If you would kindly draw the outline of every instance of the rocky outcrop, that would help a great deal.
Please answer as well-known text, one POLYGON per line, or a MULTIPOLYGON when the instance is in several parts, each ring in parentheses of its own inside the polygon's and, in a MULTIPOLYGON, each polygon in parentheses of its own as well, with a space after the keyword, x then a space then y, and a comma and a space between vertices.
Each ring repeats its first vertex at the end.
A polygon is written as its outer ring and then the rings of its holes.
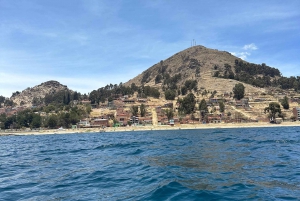
POLYGON ((43 100, 47 93, 48 94, 53 94, 59 91, 65 90, 65 91, 69 90, 70 91, 66 85, 63 85, 57 81, 51 80, 46 82, 45 82, 31 88, 31 87, 26 88, 26 89, 21 92, 15 92, 10 99, 19 106, 24 106, 29 107, 33 105, 38 105, 43 103, 43 100))

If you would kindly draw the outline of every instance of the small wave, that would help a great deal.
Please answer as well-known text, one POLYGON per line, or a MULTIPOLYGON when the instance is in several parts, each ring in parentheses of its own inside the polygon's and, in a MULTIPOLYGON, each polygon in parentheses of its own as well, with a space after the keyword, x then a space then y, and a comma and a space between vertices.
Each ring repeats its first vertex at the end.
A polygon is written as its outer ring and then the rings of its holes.
POLYGON ((132 155, 137 155, 142 153, 144 152, 140 149, 138 149, 131 154, 132 155))
POLYGON ((70 153, 78 153, 89 150, 90 149, 76 149, 69 152, 70 153))
POLYGON ((220 140, 222 142, 224 142, 232 140, 232 138, 225 138, 220 140))
POLYGON ((219 134, 228 133, 228 131, 221 129, 214 129, 212 133, 213 134, 219 134))
POLYGON ((146 195, 143 199, 144 200, 217 200, 221 198, 220 196, 214 193, 207 191, 201 191, 193 190, 189 188, 186 187, 180 183, 176 181, 172 181, 172 182, 166 184, 158 187, 158 188, 151 192, 146 195))
POLYGON ((134 142, 130 143, 119 143, 105 144, 95 147, 94 150, 101 150, 109 148, 129 148, 140 147, 141 145, 150 144, 147 142, 134 142))

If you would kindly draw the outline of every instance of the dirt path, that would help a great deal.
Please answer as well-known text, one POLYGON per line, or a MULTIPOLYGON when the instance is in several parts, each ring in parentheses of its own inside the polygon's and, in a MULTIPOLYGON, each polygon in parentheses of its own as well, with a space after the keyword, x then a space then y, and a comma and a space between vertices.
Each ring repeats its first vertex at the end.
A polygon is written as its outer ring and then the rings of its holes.
POLYGON ((248 118, 252 118, 250 115, 244 112, 237 109, 233 106, 230 107, 237 112, 241 113, 242 114, 246 117, 248 118))
POLYGON ((156 107, 152 108, 152 112, 151 110, 152 114, 152 122, 153 126, 157 126, 158 124, 157 114, 155 108, 156 107))

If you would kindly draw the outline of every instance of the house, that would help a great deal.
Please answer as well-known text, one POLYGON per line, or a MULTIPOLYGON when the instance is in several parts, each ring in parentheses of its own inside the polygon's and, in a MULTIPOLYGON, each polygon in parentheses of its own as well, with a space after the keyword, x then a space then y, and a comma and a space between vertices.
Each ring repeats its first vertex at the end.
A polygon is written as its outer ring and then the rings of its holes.
POLYGON ((83 128, 81 127, 85 128, 90 127, 90 124, 88 119, 82 119, 84 120, 80 120, 80 122, 78 124, 78 128, 83 128))
POLYGON ((300 120, 300 108, 299 107, 295 107, 294 109, 293 107, 293 114, 296 118, 296 120, 300 120))
POLYGON ((123 126, 127 125, 128 117, 128 115, 124 114, 119 114, 116 116, 116 120, 121 124, 119 125, 125 125, 123 126))
POLYGON ((245 98, 244 99, 238 100, 235 101, 235 105, 238 109, 238 107, 242 108, 240 107, 247 108, 249 107, 249 100, 245 98))
POLYGON ((109 125, 109 120, 107 119, 95 119, 91 121, 91 126, 94 127, 108 127, 109 125))
POLYGON ((123 102, 125 104, 134 104, 135 103, 135 99, 124 99, 123 102))
POLYGON ((294 97, 289 99, 290 103, 300 103, 300 98, 298 97, 294 97))
POLYGON ((139 98, 137 101, 141 103, 146 103, 148 100, 147 99, 139 98))
POLYGON ((132 116, 130 119, 131 124, 135 124, 133 125, 138 124, 139 124, 139 122, 140 120, 138 116, 132 116))
POLYGON ((218 116, 213 115, 215 116, 208 116, 208 122, 211 123, 221 123, 221 116, 217 115, 218 116))
POLYGON ((264 98, 254 98, 254 102, 263 102, 267 99, 264 98))
POLYGON ((157 117, 158 125, 164 125, 169 124, 168 118, 167 117, 162 115, 163 116, 159 116, 157 117))
POLYGON ((116 115, 116 120, 119 122, 121 126, 124 125, 124 126, 127 125, 128 119, 129 121, 130 113, 129 111, 125 111, 124 108, 117 108, 116 115))
POLYGON ((220 103, 218 102, 223 101, 223 98, 210 98, 209 101, 211 103, 220 103))
POLYGON ((151 124, 152 126, 152 117, 135 117, 139 119, 137 119, 139 123, 140 124, 144 125, 151 124))

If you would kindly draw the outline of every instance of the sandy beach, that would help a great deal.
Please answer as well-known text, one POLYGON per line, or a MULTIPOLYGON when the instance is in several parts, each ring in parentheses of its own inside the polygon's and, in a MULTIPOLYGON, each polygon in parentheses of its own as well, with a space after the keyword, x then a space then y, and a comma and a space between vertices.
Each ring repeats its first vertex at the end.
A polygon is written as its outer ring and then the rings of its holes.
POLYGON ((155 126, 142 126, 120 127, 108 127, 104 129, 94 128, 67 129, 56 129, 29 131, 19 131, 3 130, 0 132, 0 136, 17 135, 35 135, 58 134, 66 134, 91 133, 114 132, 125 132, 140 131, 163 130, 167 130, 190 129, 210 129, 233 128, 245 128, 280 127, 289 127, 300 126, 300 122, 299 121, 295 122, 283 122, 280 124, 271 124, 266 122, 252 123, 230 123, 208 124, 182 124, 178 126, 161 125, 155 126))

